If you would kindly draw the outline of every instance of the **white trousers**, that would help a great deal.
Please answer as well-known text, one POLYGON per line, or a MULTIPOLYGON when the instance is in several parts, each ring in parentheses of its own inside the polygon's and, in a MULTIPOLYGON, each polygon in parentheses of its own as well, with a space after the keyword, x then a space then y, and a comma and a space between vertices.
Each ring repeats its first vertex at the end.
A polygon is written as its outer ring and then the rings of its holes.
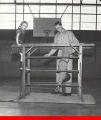
MULTIPOLYGON (((72 59, 68 59, 64 58, 65 59, 61 61, 61 59, 57 59, 56 64, 56 70, 72 70, 72 64, 73 60, 72 59), (66 62, 65 63, 65 61, 66 61, 66 62)), ((66 72, 59 72, 61 73, 56 73, 56 83, 61 84, 65 78, 66 76, 66 72)), ((69 79, 66 83, 72 83, 72 73, 69 73, 70 77, 70 81, 69 79)), ((71 93, 71 87, 66 87, 66 91, 67 93, 71 93)), ((59 56, 64 56, 62 54, 62 50, 59 50, 58 55, 59 56)))

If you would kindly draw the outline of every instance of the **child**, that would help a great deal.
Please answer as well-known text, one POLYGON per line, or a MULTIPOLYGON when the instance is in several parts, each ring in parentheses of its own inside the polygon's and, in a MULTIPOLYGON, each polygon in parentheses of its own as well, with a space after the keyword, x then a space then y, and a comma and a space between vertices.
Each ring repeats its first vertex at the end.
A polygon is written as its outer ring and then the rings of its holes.
POLYGON ((23 59, 23 58, 21 45, 24 43, 24 36, 26 32, 27 26, 28 28, 28 23, 26 21, 22 21, 18 28, 16 32, 16 43, 18 47, 18 48, 12 50, 13 54, 12 58, 15 62, 16 61, 20 59, 21 64, 23 59))

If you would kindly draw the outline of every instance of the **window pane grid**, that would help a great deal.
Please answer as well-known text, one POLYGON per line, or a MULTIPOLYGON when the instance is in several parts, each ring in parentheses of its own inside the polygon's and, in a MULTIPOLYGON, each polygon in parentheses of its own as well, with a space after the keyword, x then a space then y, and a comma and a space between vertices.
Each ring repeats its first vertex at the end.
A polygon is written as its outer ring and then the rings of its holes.
MULTIPOLYGON (((71 27, 73 24, 73 29, 75 30, 79 30, 79 22, 81 21, 81 30, 96 30, 96 19, 97 21, 97 29, 100 30, 101 30, 101 10, 101 6, 97 6, 97 20, 96 17, 96 6, 89 6, 85 4, 96 4, 96 0, 83 0, 83 2, 85 5, 81 5, 81 20, 80 19, 80 6, 69 6, 68 7, 67 10, 65 11, 66 8, 67 6, 65 5, 44 5, 30 5, 30 7, 32 11, 33 12, 31 13, 30 9, 29 9, 28 5, 24 5, 24 17, 23 14, 23 5, 16 5, 16 21, 18 25, 23 19, 29 22, 29 24, 31 24, 28 29, 33 29, 33 27, 31 26, 33 23, 33 18, 32 14, 36 17, 39 18, 39 17, 46 18, 60 18, 62 15, 62 21, 63 25, 66 29, 72 29, 71 27), (89 28, 87 27, 88 25, 89 27, 89 28), (63 14, 64 11, 65 13, 63 14)), ((12 27, 14 30, 15 26, 15 5, 13 4, 0 4, 0 29, 3 28, 3 24, 5 29, 5 24, 6 25, 8 25, 8 27, 6 26, 7 29, 11 29, 11 26, 14 26, 12 27), (10 24, 11 24, 13 25, 10 26, 10 24)), ((26 4, 27 3, 40 3, 38 2, 45 3, 56 3, 56 0, 24 0, 26 4)), ((57 0, 57 3, 72 3, 72 0, 57 0)), ((0 3, 14 3, 14 0, 0 0, 0 3)), ((80 0, 73 0, 73 3, 80 3, 80 0)), ((16 2, 23 3, 23 0, 16 0, 16 2)), ((101 2, 98 0, 98 4, 101 4, 101 2)))

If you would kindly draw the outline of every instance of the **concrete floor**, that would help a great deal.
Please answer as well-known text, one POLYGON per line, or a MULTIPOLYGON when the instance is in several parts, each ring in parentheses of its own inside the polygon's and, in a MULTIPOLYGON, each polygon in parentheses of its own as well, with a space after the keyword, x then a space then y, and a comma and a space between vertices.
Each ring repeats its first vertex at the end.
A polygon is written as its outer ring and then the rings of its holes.
MULTIPOLYGON (((74 104, 70 104, 48 103, 18 103, 4 102, 0 102, 0 116, 101 116, 101 80, 99 79, 86 79, 84 80, 83 81, 83 91, 84 93, 88 93, 92 95, 95 99, 96 100, 96 104, 94 105, 88 105, 74 104)), ((1 86, 6 84, 10 85, 9 84, 14 86, 15 85, 19 85, 19 80, 13 79, 2 79, 4 80, 0 80, 1 82, 1 86)))

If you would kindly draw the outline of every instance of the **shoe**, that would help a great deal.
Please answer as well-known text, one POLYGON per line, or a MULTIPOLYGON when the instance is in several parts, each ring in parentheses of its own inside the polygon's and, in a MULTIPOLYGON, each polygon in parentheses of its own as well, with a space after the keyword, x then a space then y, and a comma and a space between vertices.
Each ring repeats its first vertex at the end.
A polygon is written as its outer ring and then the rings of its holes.
POLYGON ((63 96, 71 96, 71 93, 62 93, 63 96))
POLYGON ((53 91, 53 92, 50 93, 54 94, 59 94, 59 92, 53 91))
POLYGON ((30 68, 26 67, 26 70, 29 71, 30 71, 30 68))
MULTIPOLYGON (((26 69, 28 72, 30 70, 27 66, 26 69)), ((22 66, 20 69, 21 70, 23 70, 22 66)))
POLYGON ((59 94, 60 93, 58 87, 56 87, 52 93, 53 94, 59 94))

